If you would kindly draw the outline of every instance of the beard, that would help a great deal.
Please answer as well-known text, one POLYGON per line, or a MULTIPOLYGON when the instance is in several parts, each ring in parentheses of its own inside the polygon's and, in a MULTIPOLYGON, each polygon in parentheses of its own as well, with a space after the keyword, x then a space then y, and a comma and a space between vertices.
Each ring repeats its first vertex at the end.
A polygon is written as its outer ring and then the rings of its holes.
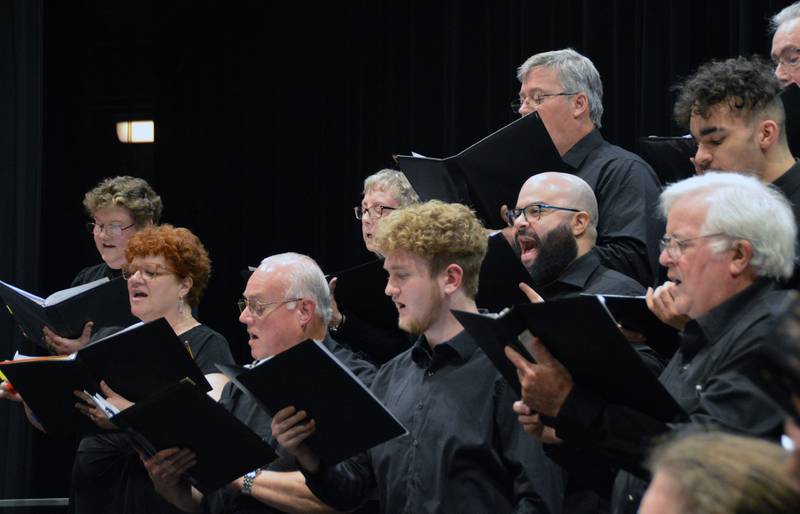
MULTIPOLYGON (((531 277, 533 287, 538 290, 556 280, 576 258, 578 253, 578 246, 567 224, 562 224, 549 232, 542 238, 534 231, 524 234, 533 240, 533 248, 538 249, 538 254, 532 263, 526 267, 531 277)), ((516 251, 520 254, 521 250, 518 242, 515 237, 516 251)))
POLYGON ((402 330, 411 334, 417 335, 422 334, 431 327, 435 320, 434 318, 440 313, 442 305, 444 301, 440 290, 436 287, 431 289, 428 305, 424 308, 413 318, 400 321, 398 326, 402 330))

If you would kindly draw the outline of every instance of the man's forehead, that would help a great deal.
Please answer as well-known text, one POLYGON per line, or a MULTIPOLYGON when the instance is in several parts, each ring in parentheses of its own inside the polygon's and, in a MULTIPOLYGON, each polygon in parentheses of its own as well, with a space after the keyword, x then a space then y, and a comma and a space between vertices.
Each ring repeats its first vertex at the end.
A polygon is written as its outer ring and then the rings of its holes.
POLYGON ((557 203, 565 194, 565 185, 562 181, 554 179, 540 179, 534 178, 524 184, 518 197, 517 207, 521 208, 532 203, 540 202, 543 203, 557 203))
POLYGON ((537 66, 528 71, 524 78, 522 85, 522 89, 536 89, 554 82, 558 82, 558 74, 554 68, 547 66, 537 66))
POLYGON ((414 269, 426 266, 427 262, 420 256, 407 250, 399 250, 385 254, 383 269, 389 271, 403 269, 414 269))
POLYGON ((265 271, 257 268, 251 275, 247 283, 244 295, 248 297, 257 297, 268 296, 276 291, 278 291, 284 286, 283 281, 279 274, 273 269, 265 271))
POLYGON ((771 52, 773 57, 777 57, 789 46, 800 47, 800 18, 796 18, 783 23, 776 31, 773 37, 773 42, 771 52))
POLYGON ((690 120, 690 126, 692 133, 695 137, 701 137, 716 132, 731 130, 740 127, 746 127, 751 124, 740 114, 733 111, 727 101, 716 104, 703 114, 699 110, 693 109, 690 120))

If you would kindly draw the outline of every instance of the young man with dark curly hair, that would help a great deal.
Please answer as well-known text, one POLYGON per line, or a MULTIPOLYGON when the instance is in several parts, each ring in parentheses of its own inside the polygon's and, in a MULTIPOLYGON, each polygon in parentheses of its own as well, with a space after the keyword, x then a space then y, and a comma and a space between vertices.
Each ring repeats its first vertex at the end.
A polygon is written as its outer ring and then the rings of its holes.
POLYGON ((303 442, 314 430, 314 420, 302 424, 307 415, 290 407, 276 414, 271 428, 278 441, 298 458, 312 492, 333 508, 343 511, 357 507, 371 488, 377 488, 382 513, 434 513, 447 512, 494 513, 561 512, 562 473, 546 459, 540 443, 528 440, 518 425, 511 409, 514 397, 510 387, 451 313, 451 309, 477 312, 474 298, 477 292, 479 271, 488 246, 485 231, 471 210, 462 205, 434 201, 399 209, 381 223, 375 241, 378 251, 384 255, 388 281, 385 292, 391 297, 399 313, 399 327, 419 336, 413 347, 381 367, 372 384, 373 392, 410 432, 336 466, 324 466, 303 442))
MULTIPOLYGON (((674 108, 675 120, 681 125, 689 128, 698 146, 693 162, 697 173, 702 174, 709 170, 736 172, 755 175, 763 181, 774 185, 791 201, 796 221, 800 219, 800 166, 791 154, 786 137, 784 108, 780 97, 781 85, 769 63, 759 58, 738 57, 720 61, 711 61, 700 66, 696 72, 676 87, 678 95, 674 108)), ((675 284, 668 281, 649 295, 651 308, 664 321, 679 328, 687 321, 676 313, 670 291, 675 284)), ((800 285, 800 270, 796 267, 793 276, 786 283, 787 287, 797 289, 800 285)), ((770 213, 764 213, 765 221, 770 213)))

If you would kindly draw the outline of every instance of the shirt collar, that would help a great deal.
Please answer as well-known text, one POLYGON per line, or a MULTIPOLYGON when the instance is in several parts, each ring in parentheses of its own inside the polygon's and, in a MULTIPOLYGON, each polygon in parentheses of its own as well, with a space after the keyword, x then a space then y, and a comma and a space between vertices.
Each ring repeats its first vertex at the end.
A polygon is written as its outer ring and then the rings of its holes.
POLYGON ((567 268, 552 284, 561 283, 575 287, 581 290, 585 289, 590 278, 601 265, 599 257, 593 248, 586 254, 574 260, 567 268))
POLYGON ((595 128, 590 133, 585 136, 569 149, 563 157, 564 162, 576 169, 580 167, 589 154, 605 141, 599 131, 595 128))
POLYGON ((441 343, 431 348, 424 334, 419 337, 412 348, 411 355, 413 361, 421 368, 427 368, 434 365, 451 360, 457 359, 462 363, 467 362, 478 346, 466 330, 463 330, 448 341, 441 343))
POLYGON ((685 327, 681 343, 682 350, 694 353, 707 342, 712 344, 718 340, 740 313, 747 312, 749 304, 763 295, 774 287, 773 280, 761 278, 751 285, 695 320, 690 320, 685 327))

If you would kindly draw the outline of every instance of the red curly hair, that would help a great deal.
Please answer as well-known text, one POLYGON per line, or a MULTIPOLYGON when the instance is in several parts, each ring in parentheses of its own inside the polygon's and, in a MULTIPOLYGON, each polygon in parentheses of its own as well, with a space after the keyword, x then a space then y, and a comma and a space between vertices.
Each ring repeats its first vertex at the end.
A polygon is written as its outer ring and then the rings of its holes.
POLYGON ((207 251, 197 236, 188 229, 165 224, 163 225, 146 228, 135 234, 128 242, 126 253, 126 261, 131 262, 135 257, 158 256, 163 256, 170 267, 180 279, 191 278, 193 284, 185 299, 190 306, 197 307, 208 282, 211 270, 211 261, 207 251))

